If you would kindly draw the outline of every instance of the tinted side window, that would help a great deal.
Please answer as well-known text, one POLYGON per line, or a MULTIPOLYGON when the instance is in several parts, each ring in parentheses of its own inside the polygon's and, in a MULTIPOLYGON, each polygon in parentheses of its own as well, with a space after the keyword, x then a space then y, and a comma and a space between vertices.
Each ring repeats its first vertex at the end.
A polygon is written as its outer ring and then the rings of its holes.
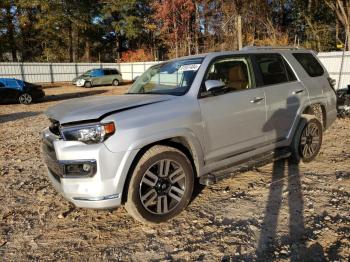
POLYGON ((293 55, 296 59, 302 66, 308 74, 312 77, 322 76, 324 73, 324 71, 322 67, 314 56, 310 53, 293 53, 293 55))
POLYGON ((277 54, 263 54, 259 55, 255 55, 255 58, 262 77, 262 80, 264 85, 272 85, 281 83, 288 82, 288 77, 285 69, 284 62, 281 56, 277 54))
POLYGON ((104 71, 104 75, 112 75, 112 71, 108 69, 104 69, 106 70, 102 70, 104 71))

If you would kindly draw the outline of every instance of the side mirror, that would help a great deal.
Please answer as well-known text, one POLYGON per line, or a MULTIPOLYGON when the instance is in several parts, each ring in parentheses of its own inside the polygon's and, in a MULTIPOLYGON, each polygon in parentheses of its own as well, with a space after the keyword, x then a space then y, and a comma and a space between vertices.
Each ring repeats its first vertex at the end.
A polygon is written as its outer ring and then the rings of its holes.
POLYGON ((223 81, 217 80, 209 80, 205 81, 206 92, 207 91, 216 91, 224 88, 225 87, 225 83, 221 82, 223 81))

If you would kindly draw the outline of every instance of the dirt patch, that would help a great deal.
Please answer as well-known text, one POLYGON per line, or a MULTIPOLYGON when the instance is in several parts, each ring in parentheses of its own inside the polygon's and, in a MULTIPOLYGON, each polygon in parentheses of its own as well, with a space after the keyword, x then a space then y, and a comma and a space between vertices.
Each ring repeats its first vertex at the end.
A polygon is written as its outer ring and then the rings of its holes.
POLYGON ((89 89, 70 87, 45 89, 47 96, 43 102, 27 106, 21 105, 0 105, 0 256, 5 260, 98 260, 105 259, 131 261, 163 260, 234 261, 244 260, 309 261, 348 261, 350 253, 350 119, 339 119, 326 134, 321 153, 313 163, 296 166, 282 160, 248 172, 240 173, 211 187, 197 188, 197 194, 190 206, 180 215, 168 223, 153 227, 141 225, 128 216, 122 208, 112 211, 100 211, 75 208, 55 192, 46 175, 46 170, 41 158, 39 132, 49 124, 43 112, 50 106, 67 99, 83 96, 120 94, 126 91, 128 86, 121 87, 100 87, 89 89))

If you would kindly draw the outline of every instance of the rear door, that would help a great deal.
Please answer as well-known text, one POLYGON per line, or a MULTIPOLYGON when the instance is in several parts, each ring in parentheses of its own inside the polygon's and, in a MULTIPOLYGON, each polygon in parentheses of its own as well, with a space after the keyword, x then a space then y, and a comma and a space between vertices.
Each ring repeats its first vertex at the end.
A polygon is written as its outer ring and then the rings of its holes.
POLYGON ((119 82, 122 81, 121 75, 119 71, 116 69, 111 69, 112 81, 115 79, 117 79, 119 82))
POLYGON ((105 69, 103 70, 104 72, 104 76, 102 80, 102 84, 107 85, 108 85, 112 84, 113 78, 112 71, 109 69, 105 69))
MULTIPOLYGON (((303 76, 303 81, 308 90, 311 99, 310 103, 312 104, 314 99, 319 102, 320 95, 322 97, 325 93, 330 92, 332 93, 333 91, 330 86, 328 78, 328 73, 322 66, 318 59, 310 52, 300 51, 296 51, 292 55, 296 60, 298 65, 299 65, 305 70, 301 70, 301 74, 302 73, 306 74, 303 76)), ((333 101, 333 105, 337 102, 333 101)), ((330 96, 333 97, 335 96, 330 96)))
POLYGON ((308 102, 308 93, 304 86, 298 79, 286 59, 279 54, 275 54, 258 54, 254 55, 254 60, 256 72, 259 79, 259 85, 264 89, 266 96, 267 116, 267 120, 263 128, 265 134, 269 143, 274 143, 285 140, 289 137, 290 131, 293 125, 296 120, 299 108, 308 102))
POLYGON ((240 153, 247 152, 265 144, 265 138, 262 130, 266 120, 265 96, 264 89, 256 87, 254 74, 249 56, 227 56, 215 59, 210 66, 203 81, 199 101, 202 117, 205 127, 205 161, 209 163, 226 159, 240 153), (204 84, 206 80, 220 80, 227 86, 219 93, 206 93, 204 84))

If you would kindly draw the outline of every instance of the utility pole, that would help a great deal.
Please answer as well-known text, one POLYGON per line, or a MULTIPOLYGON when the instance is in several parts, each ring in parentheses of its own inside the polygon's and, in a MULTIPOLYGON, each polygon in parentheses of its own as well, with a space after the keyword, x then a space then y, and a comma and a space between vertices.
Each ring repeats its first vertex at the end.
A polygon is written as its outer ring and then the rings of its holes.
POLYGON ((239 14, 237 17, 237 36, 238 46, 238 50, 242 49, 243 46, 242 41, 242 18, 239 14))
POLYGON ((345 53, 348 43, 349 39, 348 40, 348 35, 346 35, 346 37, 343 50, 341 62, 339 75, 337 87, 337 90, 341 89, 340 88, 342 77, 343 69, 344 65, 345 53))

